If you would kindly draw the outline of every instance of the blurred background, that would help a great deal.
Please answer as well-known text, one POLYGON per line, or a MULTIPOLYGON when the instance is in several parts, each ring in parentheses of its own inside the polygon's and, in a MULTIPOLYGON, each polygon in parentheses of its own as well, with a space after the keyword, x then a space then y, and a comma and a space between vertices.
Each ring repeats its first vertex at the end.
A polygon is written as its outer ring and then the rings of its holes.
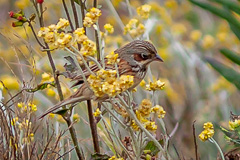
MULTIPOLYGON (((206 58, 211 58, 239 73, 239 66, 220 53, 220 49, 225 48, 235 52, 240 57, 240 41, 231 29, 227 21, 196 5, 186 0, 153 0, 149 1, 139 0, 129 0, 131 8, 128 8, 126 1, 122 0, 111 0, 121 19, 125 25, 133 18, 137 18, 136 8, 144 4, 148 4, 152 6, 149 19, 145 20, 141 19, 141 23, 145 24, 146 32, 141 38, 152 41, 157 48, 159 55, 164 59, 164 63, 152 63, 150 72, 145 79, 146 83, 154 79, 160 79, 166 83, 165 90, 155 92, 155 103, 163 106, 167 113, 164 119, 169 135, 178 124, 177 130, 170 141, 170 153, 177 158, 176 149, 178 154, 186 159, 194 158, 194 152, 193 131, 192 127, 194 120, 197 135, 201 132, 203 123, 210 121, 215 125, 215 133, 214 138, 220 145, 224 152, 231 150, 232 146, 224 139, 224 135, 219 128, 220 125, 227 128, 231 110, 235 114, 240 113, 239 102, 240 95, 235 83, 231 83, 212 67, 206 60, 206 58), (129 9, 133 12, 129 15, 129 9)), ((45 72, 51 75, 52 72, 45 52, 41 52, 39 45, 36 42, 28 26, 20 27, 12 27, 11 23, 15 20, 9 18, 8 12, 12 11, 16 12, 22 9, 28 18, 34 11, 30 0, 0 0, 0 80, 4 82, 10 93, 14 95, 23 88, 33 87, 40 83, 45 72)), ((99 20, 100 29, 103 30, 104 24, 109 23, 113 25, 115 33, 105 36, 105 53, 108 53, 127 43, 128 41, 115 17, 114 17, 104 0, 99 0, 98 3, 101 7, 102 15, 99 20)), ((88 119, 85 104, 81 104, 82 107, 77 107, 74 113, 78 113, 80 121, 75 124, 80 143, 88 150, 92 150, 91 141, 89 135, 88 119)), ((34 95, 29 95, 38 106, 38 111, 34 114, 38 115, 49 107, 58 102, 58 98, 56 89, 52 87, 35 93, 34 95)), ((66 18, 61 1, 49 0, 45 0, 44 5, 45 8, 44 17, 46 25, 56 24, 59 18, 66 18)), ((217 155, 217 149, 209 142, 202 142, 197 139, 201 159, 214 159, 217 155)), ((52 53, 58 71, 64 71, 63 65, 67 62, 63 57, 68 54, 64 51, 57 50, 52 53)), ((136 102, 140 103, 143 98, 151 97, 151 93, 139 86, 134 94, 136 102)), ((68 97, 74 90, 70 89, 71 82, 67 79, 61 76, 61 83, 63 86, 64 98, 68 97)), ((57 115, 50 122, 56 130, 67 128, 57 115)), ((4 101, 10 98, 6 90, 3 90, 4 101)), ((90 28, 87 33, 92 40, 95 36, 90 28)), ((233 13, 233 17, 240 22, 239 14, 233 13)), ((37 20, 34 26, 36 32, 40 29, 37 20)), ((86 0, 87 6, 92 7, 92 1, 86 0)), ((44 130, 46 129, 45 123, 39 126, 44 130)), ((239 1, 232 1, 234 2, 240 6, 239 1)), ((36 121, 36 125, 43 122, 36 121)), ((80 6, 78 8, 77 7, 80 15, 80 6)), ((214 7, 220 4, 213 4, 214 7)), ((69 133, 66 133, 67 138, 69 133)))

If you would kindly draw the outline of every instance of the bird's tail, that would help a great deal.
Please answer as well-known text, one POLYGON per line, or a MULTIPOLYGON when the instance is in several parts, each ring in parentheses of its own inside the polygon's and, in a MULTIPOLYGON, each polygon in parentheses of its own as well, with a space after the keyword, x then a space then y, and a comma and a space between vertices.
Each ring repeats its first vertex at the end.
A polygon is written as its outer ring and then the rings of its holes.
POLYGON ((80 97, 72 98, 74 97, 70 97, 62 101, 51 107, 40 116, 39 115, 39 119, 41 119, 50 113, 54 112, 55 111, 63 106, 76 103, 76 102, 80 102, 86 100, 86 98, 84 97, 80 97))

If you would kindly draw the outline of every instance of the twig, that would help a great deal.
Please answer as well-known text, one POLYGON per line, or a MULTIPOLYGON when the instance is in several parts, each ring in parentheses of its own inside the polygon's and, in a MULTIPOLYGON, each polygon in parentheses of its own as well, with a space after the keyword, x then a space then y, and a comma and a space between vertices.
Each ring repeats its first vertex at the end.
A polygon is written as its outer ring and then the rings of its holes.
POLYGON ((63 6, 67 16, 68 20, 70 24, 70 26, 73 32, 74 28, 70 17, 68 10, 68 8, 67 8, 65 0, 62 0, 63 6))
POLYGON ((78 28, 79 28, 79 23, 78 16, 76 8, 74 1, 75 0, 70 0, 71 4, 71 5, 73 12, 75 23, 75 27, 78 28))
POLYGON ((198 148, 196 140, 195 126, 195 124, 196 120, 195 119, 192 125, 193 132, 194 142, 195 150, 195 154, 196 160, 200 159, 198 157, 198 148))
POLYGON ((39 45, 43 48, 45 48, 45 47, 39 40, 33 27, 30 20, 29 22, 28 20, 29 27, 30 27, 35 38, 39 45))
POLYGON ((57 160, 63 157, 67 154, 71 152, 74 148, 71 149, 63 154, 64 155, 59 156, 56 160, 57 160))

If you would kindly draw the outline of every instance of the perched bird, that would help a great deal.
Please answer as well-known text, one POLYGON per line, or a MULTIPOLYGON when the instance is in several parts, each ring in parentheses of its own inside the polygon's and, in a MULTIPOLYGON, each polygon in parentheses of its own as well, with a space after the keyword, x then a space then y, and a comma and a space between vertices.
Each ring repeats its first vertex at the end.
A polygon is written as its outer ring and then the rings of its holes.
MULTIPOLYGON (((119 57, 118 68, 119 75, 130 75, 134 77, 134 82, 133 86, 128 90, 130 90, 134 88, 142 81, 146 74, 148 65, 153 61, 157 61, 164 62, 158 54, 156 49, 153 45, 153 44, 147 41, 141 40, 135 40, 133 41, 114 51, 114 52, 118 54, 119 57)), ((50 108, 43 114, 38 118, 42 118, 48 114, 58 109, 63 106, 70 104, 74 104, 78 102, 81 102, 85 100, 94 100, 100 102, 101 102, 109 98, 108 95, 103 95, 105 96, 99 97, 95 96, 93 91, 87 87, 88 86, 84 83, 82 75, 77 75, 73 80, 77 81, 76 82, 73 86, 81 85, 77 91, 72 95, 68 98, 62 101, 50 108)), ((115 69, 115 65, 105 64, 105 70, 115 69)), ((97 66, 98 65, 94 65, 90 67, 91 71, 96 72, 100 70, 97 66)), ((91 74, 88 70, 84 70, 84 74, 87 79, 91 74)))

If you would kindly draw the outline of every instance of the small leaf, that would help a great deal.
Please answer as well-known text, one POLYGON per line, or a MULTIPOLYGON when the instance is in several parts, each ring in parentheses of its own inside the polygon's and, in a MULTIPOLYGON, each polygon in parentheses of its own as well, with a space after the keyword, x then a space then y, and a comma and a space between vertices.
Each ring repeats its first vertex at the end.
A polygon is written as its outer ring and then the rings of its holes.
MULTIPOLYGON (((153 141, 149 141, 144 149, 145 150, 150 150, 151 151, 151 155, 154 156, 159 152, 159 150, 157 146, 155 145, 153 141)), ((161 140, 157 141, 161 144, 163 143, 163 140, 161 140)))
POLYGON ((56 112, 54 112, 54 114, 63 115, 70 109, 62 109, 56 112))
POLYGON ((219 62, 218 61, 211 58, 206 58, 206 61, 217 71, 230 82, 233 83, 240 91, 240 73, 239 73, 232 69, 219 62))
POLYGON ((47 82, 45 83, 40 84, 35 88, 29 89, 25 89, 25 91, 30 92, 35 92, 39 90, 42 90, 48 87, 48 85, 50 85, 54 87, 55 87, 55 83, 53 82, 47 82))
POLYGON ((224 48, 219 50, 221 51, 220 52, 226 57, 235 63, 239 65, 240 65, 240 56, 238 55, 232 51, 228 49, 224 48))

